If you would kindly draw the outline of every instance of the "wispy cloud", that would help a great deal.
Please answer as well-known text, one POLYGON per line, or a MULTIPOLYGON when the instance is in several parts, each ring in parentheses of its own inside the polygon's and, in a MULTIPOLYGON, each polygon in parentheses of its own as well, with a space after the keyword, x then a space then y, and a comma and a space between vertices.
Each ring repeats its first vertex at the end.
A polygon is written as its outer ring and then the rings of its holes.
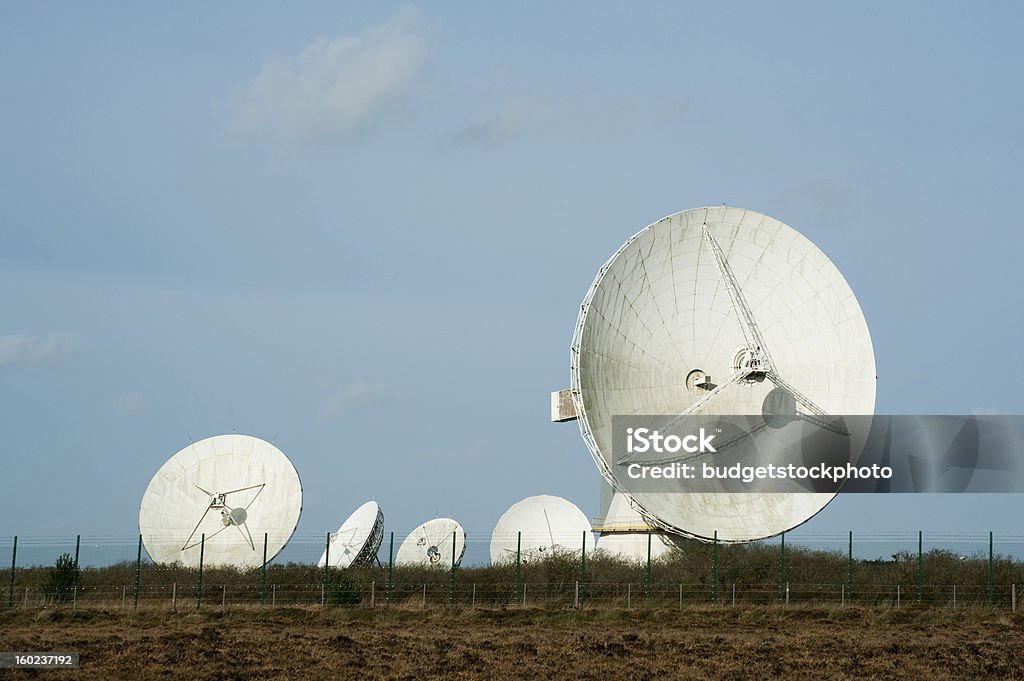
POLYGON ((382 406, 391 400, 390 394, 384 386, 379 384, 372 384, 357 380, 349 385, 325 403, 321 409, 318 418, 319 422, 324 423, 337 420, 354 413, 382 406))
POLYGON ((494 112, 469 121, 450 135, 449 139, 453 144, 468 145, 490 145, 516 138, 540 128, 551 113, 550 107, 538 101, 522 98, 503 102, 494 112))
POLYGON ((409 93, 428 63, 432 49, 431 35, 420 12, 414 9, 403 9, 386 24, 367 30, 360 35, 318 39, 296 56, 268 59, 260 73, 251 81, 238 88, 233 97, 232 110, 234 121, 240 131, 248 133, 266 133, 289 140, 346 135, 368 128, 391 106, 409 93))
POLYGON ((26 334, 0 336, 0 368, 27 366, 66 359, 76 353, 82 346, 82 339, 75 334, 65 333, 51 333, 45 336, 30 335, 26 334))
POLYGON ((136 393, 124 393, 115 397, 112 404, 115 410, 119 413, 125 416, 129 416, 141 413, 145 408, 145 397, 136 393))

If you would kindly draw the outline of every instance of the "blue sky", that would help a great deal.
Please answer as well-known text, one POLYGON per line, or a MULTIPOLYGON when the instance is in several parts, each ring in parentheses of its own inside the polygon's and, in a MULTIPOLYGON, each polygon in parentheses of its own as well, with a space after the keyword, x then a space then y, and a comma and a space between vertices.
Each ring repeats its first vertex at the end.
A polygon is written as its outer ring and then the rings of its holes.
MULTIPOLYGON (((454 514, 482 542, 505 507, 530 494, 557 493, 598 514, 598 476, 574 425, 548 424, 548 392, 568 385, 568 348, 577 307, 599 266, 629 235, 660 217, 691 207, 726 202, 775 216, 804 233, 836 263, 858 296, 872 332, 879 375, 877 411, 887 413, 1022 412, 1021 225, 1015 194, 1022 183, 1020 4, 906 3, 896 4, 640 4, 431 5, 113 4, 0 4, 0 421, 3 431, 0 536, 134 535, 141 492, 161 463, 190 440, 235 430, 275 440, 297 465, 306 494, 299 534, 310 537, 331 529, 366 498, 378 499, 398 536, 430 516, 454 514)), ((800 531, 813 535, 925 531, 1018 533, 1022 501, 1015 496, 840 498, 800 531)))

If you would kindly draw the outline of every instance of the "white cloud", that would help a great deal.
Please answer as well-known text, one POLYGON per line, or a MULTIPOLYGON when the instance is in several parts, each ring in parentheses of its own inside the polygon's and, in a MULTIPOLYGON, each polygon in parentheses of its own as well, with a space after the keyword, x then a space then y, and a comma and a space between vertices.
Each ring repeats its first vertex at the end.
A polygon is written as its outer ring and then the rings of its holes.
POLYGON ((134 393, 124 393, 114 398, 113 402, 113 406, 116 411, 125 416, 128 416, 140 413, 145 409, 145 399, 142 395, 134 393))
POLYGON ((235 123, 241 131, 251 133, 269 133, 289 140, 349 134, 371 126, 386 109, 409 92, 429 61, 432 41, 422 16, 416 9, 404 9, 386 24, 368 30, 360 35, 318 39, 294 57, 268 59, 256 78, 237 89, 232 104, 235 123))
POLYGON ((322 423, 333 421, 353 413, 368 410, 385 404, 390 401, 390 395, 384 386, 379 384, 372 384, 361 381, 357 381, 352 383, 324 404, 319 413, 318 420, 322 423))
POLYGON ((80 337, 74 334, 64 333, 51 333, 45 336, 38 336, 25 334, 0 336, 0 368, 26 366, 52 361, 62 360, 71 356, 79 350, 82 345, 80 337))

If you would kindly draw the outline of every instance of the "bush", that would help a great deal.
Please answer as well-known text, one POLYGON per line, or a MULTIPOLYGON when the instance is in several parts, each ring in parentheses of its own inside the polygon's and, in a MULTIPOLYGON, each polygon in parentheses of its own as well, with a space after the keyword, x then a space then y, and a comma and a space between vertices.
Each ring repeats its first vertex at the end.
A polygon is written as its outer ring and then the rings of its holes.
POLYGON ((354 606, 359 604, 362 600, 361 586, 352 580, 344 570, 340 570, 336 579, 329 586, 327 601, 328 606, 354 606))
POLYGON ((50 569, 49 576, 45 589, 46 594, 56 601, 65 601, 71 598, 79 572, 74 560, 69 553, 65 553, 57 558, 54 567, 50 569))

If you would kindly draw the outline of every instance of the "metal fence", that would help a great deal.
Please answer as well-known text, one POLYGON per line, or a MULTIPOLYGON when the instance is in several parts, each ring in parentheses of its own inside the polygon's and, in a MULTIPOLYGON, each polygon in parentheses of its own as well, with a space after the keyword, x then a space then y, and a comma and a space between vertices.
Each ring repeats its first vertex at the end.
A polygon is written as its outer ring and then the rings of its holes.
MULTIPOLYGON (((487 565, 484 561, 439 567, 394 565, 393 534, 386 536, 376 564, 348 569, 316 567, 325 540, 299 536, 289 544, 293 560, 277 559, 250 571, 202 565, 197 569, 151 563, 140 541, 106 537, 40 538, 0 537, 0 554, 10 556, 9 566, 0 570, 0 608, 90 607, 181 610, 213 608, 319 606, 430 608, 443 606, 478 607, 610 608, 769 605, 789 605, 902 607, 919 604, 953 608, 986 607, 1017 613, 1017 588, 1024 583, 1023 536, 997 537, 990 533, 926 536, 922 533, 857 538, 852 531, 844 536, 806 535, 738 545, 684 542, 663 558, 626 561, 592 550, 592 536, 585 551, 563 551, 538 561, 518 555, 499 565, 487 565)), ((483 554, 488 542, 470 540, 467 556, 483 554)))

